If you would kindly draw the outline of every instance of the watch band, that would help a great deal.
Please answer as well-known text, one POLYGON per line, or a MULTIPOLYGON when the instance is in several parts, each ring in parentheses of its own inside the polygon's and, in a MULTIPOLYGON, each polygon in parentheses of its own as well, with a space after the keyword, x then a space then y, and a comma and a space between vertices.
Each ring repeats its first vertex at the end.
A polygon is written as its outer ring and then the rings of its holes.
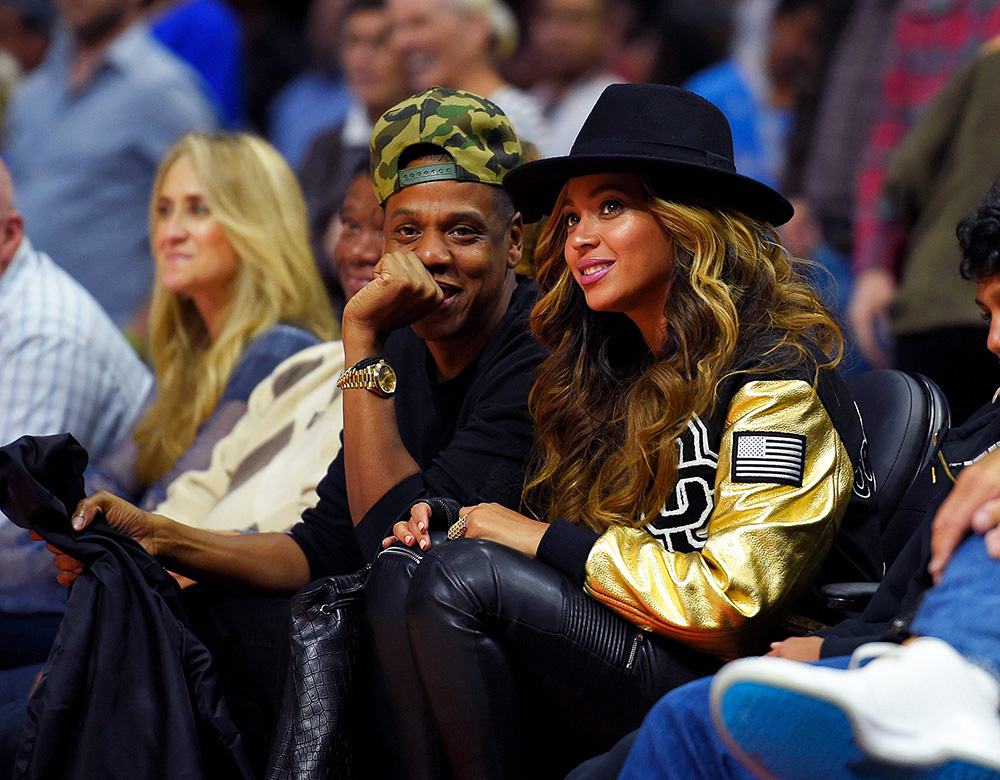
POLYGON ((365 358, 344 370, 336 385, 341 388, 365 388, 371 383, 372 375, 370 370, 364 373, 364 370, 373 366, 384 358, 377 355, 371 357, 365 358))
POLYGON ((345 389, 360 388, 368 390, 374 381, 374 375, 373 366, 367 366, 359 369, 356 366, 344 371, 337 383, 338 387, 345 389))
POLYGON ((389 397, 395 392, 395 375, 388 363, 380 356, 363 359, 343 372, 337 382, 337 386, 342 389, 366 389, 382 397, 389 397), (390 385, 384 388, 379 380, 380 374, 389 373, 390 385))

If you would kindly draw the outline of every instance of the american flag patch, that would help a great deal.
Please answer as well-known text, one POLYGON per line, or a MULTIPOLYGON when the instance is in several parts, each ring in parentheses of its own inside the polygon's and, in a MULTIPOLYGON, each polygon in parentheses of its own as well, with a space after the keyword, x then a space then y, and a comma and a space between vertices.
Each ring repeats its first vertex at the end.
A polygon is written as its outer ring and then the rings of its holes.
POLYGON ((806 439, 803 435, 774 432, 735 432, 734 437, 731 476, 732 482, 784 484, 801 487, 804 475, 806 439))

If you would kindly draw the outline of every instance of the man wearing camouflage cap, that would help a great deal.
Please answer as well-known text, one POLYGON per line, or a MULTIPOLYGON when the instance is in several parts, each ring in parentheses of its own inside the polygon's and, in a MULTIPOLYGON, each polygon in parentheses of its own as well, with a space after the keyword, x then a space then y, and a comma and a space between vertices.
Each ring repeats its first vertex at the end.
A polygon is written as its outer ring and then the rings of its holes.
MULTIPOLYGON (((227 582, 261 591, 291 593, 322 576, 355 571, 374 558, 394 525, 416 500, 443 495, 465 506, 488 501, 518 507, 533 430, 526 403, 533 373, 543 356, 526 325, 537 289, 533 281, 515 278, 513 269, 521 259, 522 221, 501 185, 504 174, 521 161, 520 144, 506 116, 492 103, 470 93, 434 88, 398 104, 378 121, 372 136, 372 171, 377 196, 385 211, 385 253, 373 271, 373 280, 353 297, 344 311, 343 339, 347 369, 338 384, 344 388, 344 445, 318 487, 319 501, 289 533, 219 535, 141 510, 103 491, 81 502, 73 521, 78 530, 99 514, 177 572, 193 578, 227 582)), ((206 611, 195 607, 195 630, 217 657, 230 710, 248 748, 264 749, 254 760, 266 759, 273 714, 281 691, 266 684, 272 670, 259 668, 267 654, 262 637, 269 618, 288 612, 260 599, 230 600, 223 619, 197 617, 206 611), (241 625, 252 625, 253 640, 243 644, 241 625)), ((66 555, 55 556, 61 582, 68 585, 84 568, 66 555)), ((287 659, 283 620, 274 620, 273 663, 287 659)))
MULTIPOLYGON (((523 465, 532 432, 525 404, 532 371, 542 355, 523 326, 536 294, 534 283, 515 280, 513 269, 521 259, 522 222, 501 185, 504 174, 520 162, 520 144, 507 118, 493 103, 465 92, 433 88, 385 112, 372 135, 372 175, 377 197, 385 208, 385 254, 373 272, 374 281, 357 293, 345 309, 343 333, 346 365, 369 365, 369 373, 385 371, 379 361, 390 333, 400 329, 386 356, 402 387, 422 383, 431 396, 398 398, 395 406, 376 392, 344 391, 346 486, 358 538, 366 558, 372 558, 394 523, 410 503, 426 496, 491 494, 490 501, 517 505, 523 465), (455 439, 440 446, 438 454, 421 465, 413 456, 427 447, 426 432, 455 429, 455 439), (501 408, 521 419, 487 419, 474 401, 486 392, 482 400, 491 415, 501 408), (440 388, 463 387, 446 401, 440 388), (491 486, 489 473, 506 475, 491 486), (464 405, 463 421, 454 416, 464 405)), ((363 384, 350 369, 341 384, 346 388, 363 384)))

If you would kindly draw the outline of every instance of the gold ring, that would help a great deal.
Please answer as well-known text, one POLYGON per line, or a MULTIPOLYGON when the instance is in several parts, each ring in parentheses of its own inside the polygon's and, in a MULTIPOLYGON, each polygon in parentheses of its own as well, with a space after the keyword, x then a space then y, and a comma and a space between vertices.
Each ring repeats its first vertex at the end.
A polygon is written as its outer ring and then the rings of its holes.
POLYGON ((447 538, 450 540, 455 540, 465 537, 467 532, 467 520, 469 513, 464 514, 466 515, 460 515, 458 521, 449 528, 447 532, 447 538))

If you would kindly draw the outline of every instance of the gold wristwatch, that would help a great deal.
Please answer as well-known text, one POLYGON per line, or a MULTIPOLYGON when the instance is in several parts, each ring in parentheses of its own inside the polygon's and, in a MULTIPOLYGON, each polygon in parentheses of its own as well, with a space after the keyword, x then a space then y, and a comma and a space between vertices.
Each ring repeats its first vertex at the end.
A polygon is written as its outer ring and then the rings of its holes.
POLYGON ((384 398, 391 397, 396 391, 396 374, 390 365, 381 357, 371 357, 360 361, 343 372, 337 383, 338 387, 344 389, 366 389, 384 398))

